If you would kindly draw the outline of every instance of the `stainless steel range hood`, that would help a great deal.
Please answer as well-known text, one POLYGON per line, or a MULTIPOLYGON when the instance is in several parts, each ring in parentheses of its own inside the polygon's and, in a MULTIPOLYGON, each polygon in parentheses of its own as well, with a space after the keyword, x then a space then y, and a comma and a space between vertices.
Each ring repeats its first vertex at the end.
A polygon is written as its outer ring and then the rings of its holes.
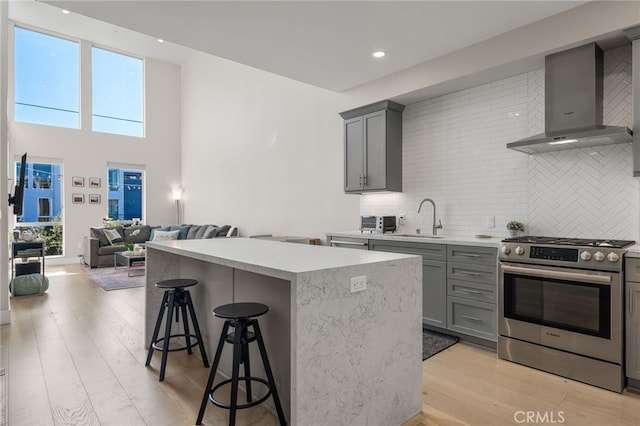
POLYGON ((530 154, 569 149, 632 142, 632 131, 626 127, 603 125, 603 52, 595 42, 545 57, 545 133, 540 134, 513 142, 507 144, 507 148, 530 154))

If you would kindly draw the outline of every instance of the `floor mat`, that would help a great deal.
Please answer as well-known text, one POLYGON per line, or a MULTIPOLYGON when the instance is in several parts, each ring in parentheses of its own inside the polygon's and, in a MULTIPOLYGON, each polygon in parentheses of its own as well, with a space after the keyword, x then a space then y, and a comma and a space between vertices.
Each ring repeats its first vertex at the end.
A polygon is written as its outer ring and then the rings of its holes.
POLYGON ((140 270, 131 271, 135 276, 128 277, 128 268, 115 269, 112 267, 104 267, 102 268, 86 268, 84 271, 94 282, 104 290, 107 291, 130 288, 141 287, 145 286, 145 277, 140 270))
POLYGON ((434 331, 423 329, 423 360, 424 360, 446 349, 459 341, 458 337, 436 332, 434 331))

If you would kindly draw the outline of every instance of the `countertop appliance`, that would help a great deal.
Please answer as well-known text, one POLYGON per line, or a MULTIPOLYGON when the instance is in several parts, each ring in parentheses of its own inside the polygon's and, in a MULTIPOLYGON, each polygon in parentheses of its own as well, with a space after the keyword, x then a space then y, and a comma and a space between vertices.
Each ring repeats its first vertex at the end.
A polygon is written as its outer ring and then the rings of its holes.
POLYGON ((360 231, 363 232, 367 231, 370 232, 378 232, 382 233, 389 232, 393 232, 397 229, 396 222, 396 216, 361 216, 360 225, 360 231))
POLYGON ((624 313, 623 293, 624 253, 635 241, 524 236, 502 240, 498 254, 499 263, 498 314, 498 357, 620 393, 624 387, 623 353, 624 313))

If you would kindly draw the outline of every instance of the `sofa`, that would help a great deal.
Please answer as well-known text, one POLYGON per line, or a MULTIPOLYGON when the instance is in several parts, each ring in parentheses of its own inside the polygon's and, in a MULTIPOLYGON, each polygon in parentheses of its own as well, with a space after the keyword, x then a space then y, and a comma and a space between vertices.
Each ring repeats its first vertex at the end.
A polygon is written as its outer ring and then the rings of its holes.
POLYGON ((115 226, 96 226, 90 228, 90 235, 83 238, 83 262, 91 268, 106 266, 114 266, 114 253, 127 250, 125 243, 136 244, 143 244, 149 241, 159 241, 175 239, 199 239, 223 237, 234 237, 238 235, 237 227, 227 225, 223 226, 209 225, 178 225, 156 226, 144 225, 126 226, 119 225, 115 226))

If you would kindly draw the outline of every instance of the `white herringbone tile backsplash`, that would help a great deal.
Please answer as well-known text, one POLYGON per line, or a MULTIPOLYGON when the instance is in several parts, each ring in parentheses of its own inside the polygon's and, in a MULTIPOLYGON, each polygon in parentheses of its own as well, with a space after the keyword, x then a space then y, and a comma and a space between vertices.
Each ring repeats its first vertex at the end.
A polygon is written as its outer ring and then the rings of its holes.
MULTIPOLYGON (((425 204, 421 213, 417 214, 418 203, 424 198, 432 198, 437 204, 437 217, 443 224, 442 234, 456 236, 487 234, 498 237, 507 236, 505 224, 513 218, 525 222, 529 234, 580 237, 638 239, 640 219, 640 186, 632 174, 632 157, 630 144, 562 151, 530 156, 506 149, 506 143, 544 131, 544 70, 538 70, 407 106, 403 118, 403 193, 363 194, 360 204, 361 214, 406 214, 407 224, 401 227, 403 232, 413 232, 417 227, 430 234, 432 221, 431 204, 425 204), (487 228, 487 219, 495 218, 495 228, 487 228)), ((604 124, 632 126, 631 63, 631 48, 625 47, 605 52, 604 101, 604 124)))

